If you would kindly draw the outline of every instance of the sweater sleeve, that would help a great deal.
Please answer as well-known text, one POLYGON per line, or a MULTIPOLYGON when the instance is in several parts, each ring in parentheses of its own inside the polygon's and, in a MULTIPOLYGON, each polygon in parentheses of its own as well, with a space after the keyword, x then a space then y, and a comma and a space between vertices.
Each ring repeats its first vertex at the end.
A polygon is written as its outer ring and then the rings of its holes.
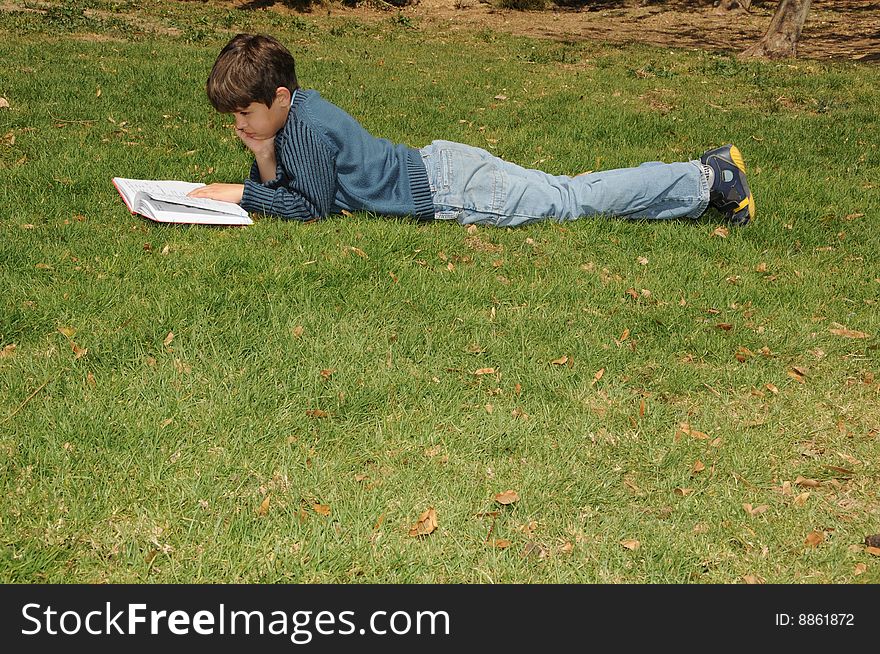
POLYGON ((308 130, 303 129, 286 136, 276 154, 280 158, 277 178, 262 184, 255 161, 249 179, 245 180, 241 206, 248 211, 278 216, 282 218, 304 221, 324 217, 331 213, 335 200, 336 172, 335 162, 330 149, 308 130))

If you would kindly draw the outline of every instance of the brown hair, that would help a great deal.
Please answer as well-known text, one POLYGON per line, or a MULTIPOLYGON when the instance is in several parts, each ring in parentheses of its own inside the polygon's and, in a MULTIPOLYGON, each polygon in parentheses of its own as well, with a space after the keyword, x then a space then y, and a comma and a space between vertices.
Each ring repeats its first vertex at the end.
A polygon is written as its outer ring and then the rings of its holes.
POLYGON ((221 113, 230 113, 246 107, 254 102, 260 102, 270 107, 275 97, 277 88, 286 87, 292 92, 298 88, 293 55, 279 42, 269 35, 238 34, 222 49, 213 66, 206 85, 207 95, 213 106, 221 113))

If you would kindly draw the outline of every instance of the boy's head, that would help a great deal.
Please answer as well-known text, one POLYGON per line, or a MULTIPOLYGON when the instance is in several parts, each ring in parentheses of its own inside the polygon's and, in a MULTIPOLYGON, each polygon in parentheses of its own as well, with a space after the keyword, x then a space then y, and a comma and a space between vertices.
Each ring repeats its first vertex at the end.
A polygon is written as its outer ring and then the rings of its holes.
POLYGON ((231 113, 257 102, 271 108, 279 88, 285 88, 292 92, 298 88, 294 58, 284 46, 271 36, 265 35, 237 34, 220 52, 207 81, 207 94, 212 105, 221 113, 231 113))

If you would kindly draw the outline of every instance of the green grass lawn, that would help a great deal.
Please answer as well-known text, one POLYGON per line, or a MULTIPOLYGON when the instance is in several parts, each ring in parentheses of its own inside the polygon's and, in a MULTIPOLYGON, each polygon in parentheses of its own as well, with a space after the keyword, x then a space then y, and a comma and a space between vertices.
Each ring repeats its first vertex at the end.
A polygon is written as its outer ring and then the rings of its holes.
POLYGON ((199 3, 78 2, 29 4, 0 11, 0 94, 10 105, 0 109, 0 582, 249 582, 878 583, 880 562, 862 543, 880 530, 880 367, 879 363, 880 67, 847 63, 744 63, 720 53, 525 40, 496 33, 439 33, 400 14, 375 23, 264 11, 233 11, 199 3), (355 215, 302 224, 261 217, 248 229, 161 226, 129 214, 109 180, 112 176, 240 182, 250 158, 204 97, 204 82, 217 51, 237 31, 271 31, 295 53, 301 83, 348 110, 375 134, 419 147, 439 138, 476 144, 516 162, 558 174, 687 159, 724 142, 736 142, 745 155, 759 212, 755 225, 724 232, 717 216, 661 224, 595 219, 506 230, 355 215), (435 509, 438 526, 429 536, 408 535, 427 509, 435 509), (519 500, 503 506, 494 496, 514 489, 519 500))

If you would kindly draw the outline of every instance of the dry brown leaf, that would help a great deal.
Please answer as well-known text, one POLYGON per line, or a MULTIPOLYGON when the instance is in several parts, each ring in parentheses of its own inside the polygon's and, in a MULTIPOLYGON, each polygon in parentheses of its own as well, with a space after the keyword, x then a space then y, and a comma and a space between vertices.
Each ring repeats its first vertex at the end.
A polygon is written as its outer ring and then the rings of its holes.
POLYGON ((569 362, 569 358, 567 355, 563 355, 563 356, 559 358, 552 361, 551 363, 554 365, 563 365, 569 362))
POLYGON ((599 381, 603 377, 605 372, 605 368, 602 368, 596 372, 594 376, 592 384, 593 383, 595 383, 599 381))
POLYGON ((335 371, 335 369, 323 369, 320 371, 320 375, 324 380, 329 380, 335 371))
POLYGON ((291 331, 292 335, 296 338, 298 338, 302 336, 304 332, 304 327, 300 325, 296 325, 291 331))
POLYGON ((88 352, 88 348, 82 348, 72 341, 70 341, 71 346, 75 356, 75 359, 79 359, 85 356, 88 352))
POLYGON ((16 344, 9 344, 5 346, 0 351, 0 358, 4 358, 13 356, 17 348, 16 344))
POLYGON ((310 417, 319 418, 325 418, 329 416, 328 412, 318 409, 311 409, 306 411, 306 415, 310 417))
POLYGON ((418 520, 409 531, 409 536, 416 537, 428 535, 434 532, 438 525, 436 512, 433 507, 430 507, 420 515, 418 520))
POLYGON ((693 474, 698 473, 704 470, 705 470, 705 466, 702 461, 698 460, 696 460, 692 467, 691 472, 693 474))
POLYGON ((163 341, 163 346, 167 347, 171 344, 175 337, 173 331, 169 331, 163 341))
POLYGON ((865 551, 870 554, 874 556, 880 556, 880 547, 872 547, 870 546, 865 548, 865 551))
POLYGON ((704 439, 709 439, 709 435, 705 433, 692 428, 689 423, 680 423, 676 436, 683 434, 690 437, 703 440, 704 439))
POLYGON ((694 489, 690 488, 675 488, 674 493, 678 495, 683 497, 688 495, 694 492, 694 489))
POLYGON ((362 258, 367 259, 369 258, 367 254, 361 249, 357 247, 353 246, 346 246, 345 251, 351 251, 353 252, 362 258))
POLYGON ((862 574, 866 572, 867 568, 866 564, 862 563, 859 563, 854 566, 853 574, 857 576, 862 574))
POLYGON ((329 516, 331 512, 331 506, 327 505, 316 503, 312 506, 314 511, 320 515, 325 516, 329 516))
POLYGON ((473 374, 476 376, 479 376, 491 374, 495 374, 496 370, 492 367, 487 368, 482 368, 475 370, 473 374))
POLYGON ((821 482, 811 479, 805 478, 801 476, 798 476, 793 484, 800 486, 807 487, 816 487, 820 486, 821 482))
POLYGON ((725 331, 730 331, 733 327, 733 325, 729 323, 718 323, 714 326, 718 329, 725 331))
POLYGON ((511 545, 511 541, 506 539, 493 539, 488 543, 495 548, 500 549, 505 549, 511 545))
POLYGON ((729 229, 723 226, 718 226, 711 234, 712 237, 716 237, 725 238, 729 235, 729 229))
POLYGON ((779 394, 779 390, 775 385, 771 383, 767 383, 764 387, 774 395, 778 395, 779 394))
POLYGON ((0 97, 0 109, 9 108, 10 108, 10 105, 7 99, 3 97, 0 97))
POLYGON ((272 494, 267 494, 259 506, 257 510, 257 514, 262 516, 267 514, 269 509, 270 501, 270 495, 272 494))
POLYGON ((824 532, 812 531, 806 536, 804 543, 805 546, 815 548, 824 541, 824 532))
POLYGON ((800 383, 804 383, 804 379, 806 375, 805 369, 795 366, 794 366, 788 371, 788 375, 800 383))
POLYGON ((736 360, 742 363, 754 356, 754 352, 745 347, 741 346, 736 349, 735 356, 736 360))
POLYGON ((766 580, 756 575, 747 574, 743 576, 743 580, 749 585, 760 584, 764 584, 766 580))
POLYGON ((641 545, 640 541, 636 539, 626 539, 619 542, 623 547, 632 551, 639 549, 641 545))
POLYGON ((494 500, 498 503, 504 505, 508 505, 516 502, 520 499, 518 493, 514 490, 508 490, 503 492, 499 493, 494 496, 494 500))
POLYGON ((743 509, 751 516, 758 515, 765 512, 770 508, 769 505, 762 505, 754 507, 749 503, 743 503, 743 509))
POLYGON ((794 498, 793 503, 797 506, 804 506, 809 498, 811 493, 808 491, 799 494, 794 498))
POLYGON ((865 339, 870 338, 870 335, 864 332, 852 330, 844 328, 831 328, 829 330, 831 334, 847 338, 860 339, 865 339))

